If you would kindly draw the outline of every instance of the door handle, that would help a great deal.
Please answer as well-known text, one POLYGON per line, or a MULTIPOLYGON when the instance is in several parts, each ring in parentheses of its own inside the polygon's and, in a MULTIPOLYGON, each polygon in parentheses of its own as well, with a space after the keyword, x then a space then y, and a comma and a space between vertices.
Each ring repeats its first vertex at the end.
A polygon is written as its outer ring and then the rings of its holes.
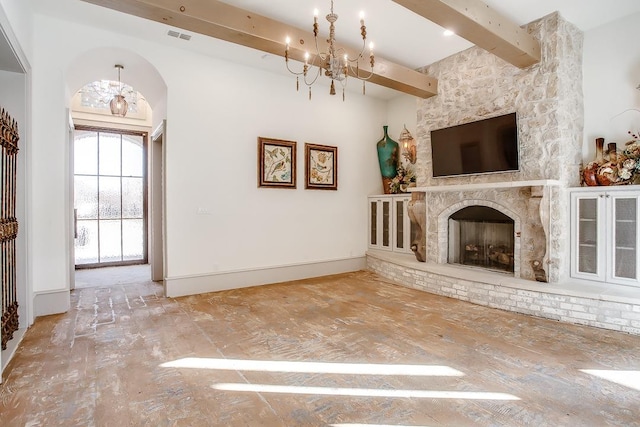
POLYGON ((74 239, 77 239, 78 237, 77 217, 77 208, 74 208, 74 239))

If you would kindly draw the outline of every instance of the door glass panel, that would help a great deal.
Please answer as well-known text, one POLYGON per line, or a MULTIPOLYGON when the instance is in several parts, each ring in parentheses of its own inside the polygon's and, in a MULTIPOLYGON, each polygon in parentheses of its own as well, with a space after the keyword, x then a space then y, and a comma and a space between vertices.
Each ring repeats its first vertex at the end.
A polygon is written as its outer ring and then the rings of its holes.
POLYGON ((99 174, 102 175, 119 176, 121 171, 121 139, 119 134, 100 133, 99 138, 99 174))
POLYGON ((74 146, 74 174, 96 175, 98 167, 98 153, 97 149, 98 145, 97 132, 91 131, 77 131, 76 134, 74 146))
POLYGON ((76 225, 77 237, 75 240, 75 252, 76 264, 90 264, 99 262, 98 245, 98 220, 78 220, 76 225))
POLYGON ((128 135, 111 132, 89 131, 77 130, 74 139, 74 189, 77 237, 75 241, 76 265, 111 263, 136 260, 146 262, 146 213, 144 152, 145 148, 143 137, 138 135, 128 135))
POLYGON ((99 213, 101 219, 113 219, 121 217, 121 208, 120 177, 105 177, 101 176, 99 179, 99 213))
POLYGON ((597 248, 598 243, 597 238, 597 199, 593 198, 589 199, 584 198, 578 200, 578 207, 579 211, 578 216, 578 269, 580 272, 596 274, 598 265, 597 248))
POLYGON ((100 220, 99 236, 100 240, 99 244, 100 250, 100 262, 109 262, 122 261, 121 220, 100 220))
POLYGON ((98 219, 98 194, 97 190, 98 186, 98 181, 96 176, 75 176, 74 179, 75 203, 76 214, 78 219, 98 219))
POLYGON ((143 258, 144 236, 143 231, 144 223, 142 219, 125 219, 122 221, 123 231, 122 235, 123 255, 123 260, 131 260, 143 258))
POLYGON ((615 273, 616 277, 636 279, 636 273, 637 269, 636 264, 637 257, 636 253, 637 229, 637 202, 635 198, 615 198, 615 273))
POLYGON ((128 176, 143 177, 143 154, 142 137, 139 136, 123 135, 122 142, 122 176, 128 176))
POLYGON ((143 218, 143 178, 122 178, 122 218, 143 218))

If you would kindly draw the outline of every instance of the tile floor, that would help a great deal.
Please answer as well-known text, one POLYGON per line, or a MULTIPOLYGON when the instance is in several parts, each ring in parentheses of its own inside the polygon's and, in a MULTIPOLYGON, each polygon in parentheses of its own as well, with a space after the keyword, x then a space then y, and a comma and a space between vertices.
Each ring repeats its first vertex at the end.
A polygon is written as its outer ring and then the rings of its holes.
POLYGON ((0 426, 343 426, 640 426, 640 337, 534 318, 475 305, 393 285, 366 271, 287 283, 173 299, 163 298, 161 286, 147 280, 79 288, 71 293, 72 307, 68 313, 40 318, 27 333, 0 386, 0 426))

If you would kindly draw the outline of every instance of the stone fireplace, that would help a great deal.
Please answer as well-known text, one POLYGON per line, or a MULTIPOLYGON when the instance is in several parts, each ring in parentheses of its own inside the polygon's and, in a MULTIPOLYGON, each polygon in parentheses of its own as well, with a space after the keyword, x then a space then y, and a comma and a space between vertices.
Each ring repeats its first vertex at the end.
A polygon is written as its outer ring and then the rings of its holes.
POLYGON ((417 101, 417 186, 413 191, 409 212, 412 223, 419 232, 411 245, 417 254, 416 258, 387 251, 371 251, 367 253, 367 269, 398 284, 432 293, 501 309, 563 321, 640 334, 640 328, 631 321, 640 311, 637 292, 593 284, 587 287, 569 280, 570 261, 569 200, 567 189, 579 185, 583 125, 582 94, 582 33, 556 13, 523 27, 541 42, 542 61, 525 69, 514 67, 476 46, 424 68, 424 72, 438 79, 438 96, 417 101), (519 170, 514 172, 433 178, 430 131, 516 111, 518 120, 519 170), (513 223, 513 229, 495 231, 488 225, 467 233, 462 230, 470 212, 467 208, 493 209, 502 215, 488 214, 488 223, 501 223, 506 215, 513 223), (510 232, 513 237, 513 253, 511 261, 511 243, 502 243, 510 232), (499 257, 507 268, 494 270, 499 257), (478 260, 488 258, 481 270, 478 260), (484 234, 499 236, 485 241, 484 234), (471 253, 467 263, 467 244, 471 253))
POLYGON ((443 264, 453 263, 469 266, 466 249, 453 247, 448 234, 451 226, 458 227, 455 216, 458 211, 475 206, 493 209, 513 220, 513 243, 488 243, 494 248, 482 247, 483 257, 500 258, 506 267, 496 269, 522 279, 557 282, 567 278, 569 273, 569 245, 567 188, 579 185, 583 120, 581 79, 582 33, 556 13, 527 25, 526 30, 541 42, 542 54, 541 62, 524 69, 518 69, 482 49, 475 47, 426 67, 422 71, 438 79, 438 96, 418 101, 416 138, 418 143, 416 168, 417 192, 422 192, 425 204, 424 245, 425 261, 443 264), (430 131, 506 114, 517 113, 519 171, 451 177, 433 177, 430 131))

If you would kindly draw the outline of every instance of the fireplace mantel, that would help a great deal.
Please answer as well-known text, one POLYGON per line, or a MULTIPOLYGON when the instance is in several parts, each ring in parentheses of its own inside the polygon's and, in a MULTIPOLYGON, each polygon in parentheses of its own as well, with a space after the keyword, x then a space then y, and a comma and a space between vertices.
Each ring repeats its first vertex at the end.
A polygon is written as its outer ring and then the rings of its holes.
POLYGON ((439 192, 454 191, 477 190, 504 188, 512 188, 536 186, 560 186, 562 185, 561 181, 555 180, 530 180, 528 181, 506 181, 482 183, 460 184, 431 186, 417 187, 411 187, 406 190, 410 192, 439 192))

